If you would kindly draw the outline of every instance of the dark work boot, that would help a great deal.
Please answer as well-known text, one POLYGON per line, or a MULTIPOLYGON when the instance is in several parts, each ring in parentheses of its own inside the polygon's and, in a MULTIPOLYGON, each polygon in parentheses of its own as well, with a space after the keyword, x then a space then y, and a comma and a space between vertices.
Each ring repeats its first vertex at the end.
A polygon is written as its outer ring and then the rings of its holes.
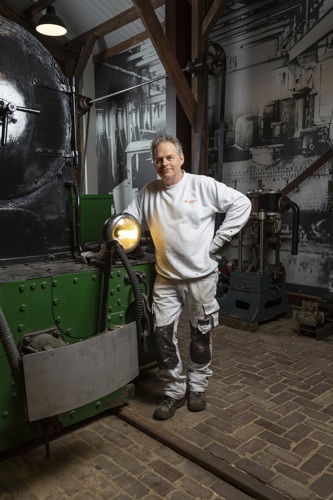
POLYGON ((175 413, 176 409, 184 405, 186 399, 185 397, 178 400, 166 395, 165 394, 162 398, 153 415, 153 418, 159 420, 166 420, 172 417, 175 413))
POLYGON ((189 411, 196 412, 202 411, 205 410, 206 406, 205 393, 203 392, 196 392, 190 391, 188 397, 187 406, 189 411))

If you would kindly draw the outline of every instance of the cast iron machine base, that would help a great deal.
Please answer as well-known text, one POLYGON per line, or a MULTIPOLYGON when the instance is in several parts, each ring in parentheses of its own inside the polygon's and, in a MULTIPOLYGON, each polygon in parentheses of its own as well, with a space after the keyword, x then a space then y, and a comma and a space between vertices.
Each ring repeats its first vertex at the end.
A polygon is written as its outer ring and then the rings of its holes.
POLYGON ((223 292, 223 278, 228 280, 226 294, 222 293, 222 298, 219 298, 219 285, 217 297, 220 307, 220 323, 236 328, 254 331, 258 330, 258 324, 283 315, 292 318, 292 309, 288 301, 284 268, 280 260, 280 246, 281 214, 291 208, 294 212, 292 234, 292 255, 298 255, 299 210, 296 204, 280 192, 266 191, 260 186, 258 190, 250 191, 246 194, 251 198, 252 208, 250 218, 251 225, 252 261, 246 263, 243 259, 242 234, 239 234, 238 247, 238 261, 230 261, 224 268, 220 268, 223 292), (274 250, 274 264, 270 264, 265 256, 267 250, 274 250))
POLYGON ((284 315, 288 317, 292 317, 292 309, 288 300, 286 286, 284 282, 274 282, 271 276, 267 274, 260 274, 251 272, 233 271, 230 276, 230 288, 227 294, 223 298, 217 299, 220 306, 220 323, 229 326, 252 331, 256 331, 260 323, 270 320, 276 317, 284 315))

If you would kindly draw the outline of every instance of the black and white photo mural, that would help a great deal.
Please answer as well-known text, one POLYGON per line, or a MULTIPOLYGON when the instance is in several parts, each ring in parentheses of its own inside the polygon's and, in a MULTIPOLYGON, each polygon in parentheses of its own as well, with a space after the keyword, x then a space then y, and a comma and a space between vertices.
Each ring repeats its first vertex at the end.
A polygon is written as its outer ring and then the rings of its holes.
MULTIPOLYGON (((277 220, 279 235, 279 251, 288 291, 300 295, 321 295, 328 291, 333 292, 333 201, 333 162, 331 158, 313 171, 312 165, 332 148, 333 130, 333 0, 245 0, 228 2, 210 36, 210 42, 220 46, 226 57, 226 75, 208 77, 209 160, 202 172, 217 177, 226 184, 248 194, 258 191, 278 193, 287 190, 291 182, 300 176, 300 181, 288 193, 288 197, 299 210, 298 253, 291 252, 294 236, 294 212, 286 209, 277 220), (223 164, 218 167, 220 136, 223 127, 223 164)), ((117 211, 122 210, 140 187, 156 176, 151 160, 149 148, 151 140, 156 134, 166 132, 166 99, 164 69, 151 42, 148 40, 95 66, 96 98, 112 94, 110 98, 96 102, 97 124, 98 187, 100 194, 113 192, 117 211)), ((251 261, 253 254, 253 236, 248 228, 243 235, 243 259, 251 261)), ((240 254, 236 237, 225 250, 227 259, 235 259, 240 254)), ((265 259, 274 259, 274 251, 266 250, 265 259)))
MULTIPOLYGON (((300 215, 298 255, 291 255, 293 213, 289 211, 282 215, 280 236, 282 264, 286 270, 286 280, 289 291, 301 294, 315 295, 333 290, 332 160, 328 161, 310 175, 306 175, 306 170, 332 146, 333 132, 332 116, 333 109, 333 0, 310 1, 306 0, 290 1, 281 0, 256 2, 231 2, 212 32, 211 41, 220 45, 225 52, 227 66, 224 123, 224 142, 222 180, 228 185, 246 193, 256 190, 281 191, 302 173, 304 178, 287 196, 299 207, 300 215)), ((209 102, 210 170, 216 169, 221 85, 217 78, 211 78, 209 85, 209 102)), ((244 238, 245 256, 251 252, 250 236, 246 232, 244 238)), ((233 241, 230 250, 234 257, 238 241, 233 241)))
POLYGON ((98 190, 99 194, 113 193, 116 212, 122 211, 133 198, 139 189, 152 179, 156 178, 156 173, 151 160, 150 147, 152 138, 157 134, 165 132, 165 73, 162 65, 151 42, 148 40, 117 55, 95 65, 95 77, 96 99, 111 96, 96 102, 97 155, 98 175, 98 190))

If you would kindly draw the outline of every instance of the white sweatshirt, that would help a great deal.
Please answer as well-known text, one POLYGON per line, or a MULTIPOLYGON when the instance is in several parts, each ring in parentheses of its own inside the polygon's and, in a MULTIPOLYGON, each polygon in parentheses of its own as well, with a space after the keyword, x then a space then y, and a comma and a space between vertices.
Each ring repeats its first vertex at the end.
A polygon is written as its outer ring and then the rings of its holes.
POLYGON ((162 180, 155 180, 146 185, 137 195, 124 212, 133 215, 139 222, 143 228, 148 226, 154 243, 156 255, 156 272, 166 278, 180 280, 199 278, 207 275, 215 270, 218 263, 209 256, 209 249, 212 239, 220 247, 238 233, 248 220, 251 208, 251 202, 246 196, 222 183, 203 175, 197 175, 184 172, 183 178, 176 184, 172 186, 166 186, 162 180), (215 235, 215 213, 226 213, 224 220, 215 235))

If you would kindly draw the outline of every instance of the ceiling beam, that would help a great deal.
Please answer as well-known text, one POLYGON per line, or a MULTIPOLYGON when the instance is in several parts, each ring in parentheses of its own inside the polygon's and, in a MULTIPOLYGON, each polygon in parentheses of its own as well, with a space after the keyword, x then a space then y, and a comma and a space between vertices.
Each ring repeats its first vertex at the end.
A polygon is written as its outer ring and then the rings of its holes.
POLYGON ((207 14, 202 24, 201 36, 204 41, 207 41, 212 30, 223 11, 226 6, 231 0, 214 0, 214 1, 207 14))
POLYGON ((172 81, 179 99, 192 128, 196 131, 197 127, 197 105, 187 81, 177 60, 174 56, 172 48, 167 38, 155 13, 152 5, 149 0, 133 0, 133 3, 149 35, 157 53, 165 69, 168 76, 172 81))
POLYGON ((88 36, 84 45, 81 49, 79 58, 78 58, 74 72, 74 76, 77 84, 80 80, 90 57, 94 46, 96 41, 96 37, 93 35, 89 35, 91 36, 88 36))
MULTIPOLYGON (((67 45, 74 48, 82 46, 85 42, 86 38, 91 35, 95 36, 97 39, 110 33, 132 22, 137 20, 139 17, 136 9, 134 7, 125 11, 111 19, 110 19, 90 30, 86 32, 67 43, 67 45)), ((149 5, 152 9, 156 9, 160 7, 165 4, 165 0, 148 0, 149 5)))
MULTIPOLYGON (((99 63, 106 59, 107 59, 115 55, 119 54, 149 38, 147 31, 144 31, 120 43, 97 54, 93 58, 93 63, 99 63)), ((165 24, 163 21, 161 24, 163 30, 165 30, 165 24)))
POLYGON ((0 1, 0 15, 18 24, 38 38, 41 41, 41 36, 36 32, 35 25, 25 17, 25 15, 19 12, 6 2, 0 1))
MULTIPOLYGON (((201 80, 206 77, 199 70, 191 80, 191 85, 192 93, 197 104, 197 124, 196 128, 192 130, 192 139, 191 144, 193 161, 191 167, 191 171, 195 173, 203 173, 203 165, 207 165, 207 157, 208 153, 207 140, 207 135, 206 131, 207 127, 207 87, 203 93, 201 84, 207 80, 201 80)), ((206 42, 202 35, 202 25, 206 12, 206 4, 200 0, 192 0, 191 33, 192 33, 191 48, 191 52, 192 60, 200 64, 203 60, 204 47, 206 42)))
POLYGON ((37 0, 37 1, 24 11, 23 14, 27 17, 25 18, 31 19, 36 15, 43 11, 44 10, 49 6, 56 2, 56 0, 37 0))
MULTIPOLYGON (((96 41, 101 37, 138 19, 139 17, 135 8, 133 7, 109 20, 88 31, 65 44, 69 49, 81 49, 79 59, 76 64, 75 73, 75 81, 78 83, 84 71, 86 65, 91 55, 96 41)), ((165 0, 151 0, 151 8, 155 9, 165 4, 165 0)))

